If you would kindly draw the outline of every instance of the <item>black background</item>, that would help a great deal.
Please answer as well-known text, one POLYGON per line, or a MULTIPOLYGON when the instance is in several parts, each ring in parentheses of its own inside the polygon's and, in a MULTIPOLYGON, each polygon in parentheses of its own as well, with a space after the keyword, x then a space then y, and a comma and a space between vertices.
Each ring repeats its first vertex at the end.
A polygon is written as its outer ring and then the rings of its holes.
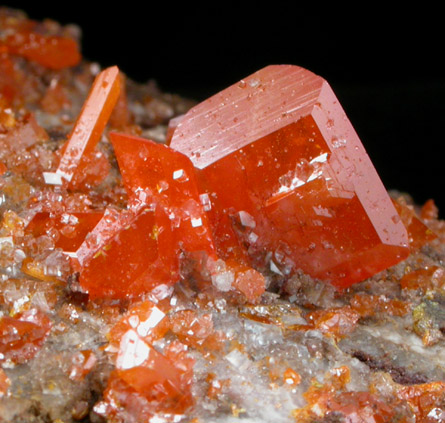
POLYGON ((445 162, 443 152, 445 113, 445 75, 442 63, 444 36, 439 11, 417 4, 415 9, 387 9, 392 5, 361 2, 349 8, 331 2, 326 8, 321 2, 311 6, 305 3, 272 1, 267 3, 187 2, 176 4, 169 2, 121 2, 113 5, 79 2, 61 2, 56 5, 15 1, 7 5, 25 10, 32 19, 51 18, 64 24, 76 22, 83 30, 82 50, 85 57, 106 66, 116 64, 132 78, 141 82, 154 78, 163 90, 202 100, 266 65, 286 63, 300 65, 326 78, 334 89, 387 188, 409 192, 418 204, 432 197, 440 209, 441 217, 445 216, 443 170, 445 162))

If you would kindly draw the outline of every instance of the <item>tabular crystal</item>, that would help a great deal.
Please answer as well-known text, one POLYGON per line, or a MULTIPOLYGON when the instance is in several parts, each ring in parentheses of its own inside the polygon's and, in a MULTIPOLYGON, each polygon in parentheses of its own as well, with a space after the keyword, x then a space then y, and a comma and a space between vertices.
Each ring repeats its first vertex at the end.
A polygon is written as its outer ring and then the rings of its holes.
POLYGON ((356 133, 327 82, 301 67, 283 65, 266 67, 191 109, 179 122, 172 136, 170 146, 187 155, 198 169, 202 188, 212 201, 213 222, 217 222, 217 237, 238 250, 240 244, 249 246, 249 253, 254 260, 270 265, 277 273, 288 274, 299 268, 314 277, 328 281, 341 288, 362 280, 406 258, 409 252, 406 230, 356 133))

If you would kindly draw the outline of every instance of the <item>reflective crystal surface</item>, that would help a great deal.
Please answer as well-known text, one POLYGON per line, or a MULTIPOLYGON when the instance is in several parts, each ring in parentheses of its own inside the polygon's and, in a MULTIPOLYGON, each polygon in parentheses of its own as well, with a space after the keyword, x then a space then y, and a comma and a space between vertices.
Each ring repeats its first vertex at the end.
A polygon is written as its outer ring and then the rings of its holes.
POLYGON ((248 246, 250 256, 256 261, 268 265, 285 275, 300 269, 314 277, 328 281, 339 287, 345 287, 362 280, 406 258, 409 252, 407 234, 389 197, 358 137, 331 89, 325 80, 304 69, 294 66, 283 65, 266 67, 191 109, 178 123, 171 139, 171 147, 189 156, 198 169, 202 190, 210 198, 217 227, 217 236, 236 249, 240 243, 248 246))

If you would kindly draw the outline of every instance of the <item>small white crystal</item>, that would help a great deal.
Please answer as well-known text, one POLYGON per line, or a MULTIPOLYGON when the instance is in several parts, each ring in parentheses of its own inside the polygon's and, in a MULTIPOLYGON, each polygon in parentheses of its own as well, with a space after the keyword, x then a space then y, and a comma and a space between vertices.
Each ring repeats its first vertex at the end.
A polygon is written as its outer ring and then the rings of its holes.
POLYGON ((246 227, 255 228, 256 224, 255 220, 254 219, 248 212, 244 211, 240 211, 239 214, 240 220, 242 225, 246 227))
POLYGON ((319 216, 330 217, 332 217, 332 215, 329 209, 325 208, 321 206, 314 206, 313 209, 315 213, 319 216))
POLYGON ((251 365, 250 361, 246 355, 242 353, 237 349, 235 349, 225 356, 225 358, 232 366, 236 368, 240 371, 244 371, 251 365))
POLYGON ((63 181, 62 180, 62 176, 60 173, 54 172, 43 172, 44 182, 49 185, 62 185, 63 181))
POLYGON ((192 217, 191 222, 192 227, 198 227, 202 226, 202 219, 200 218, 193 218, 192 217))
POLYGON ((180 170, 175 170, 173 173, 173 179, 176 180, 182 178, 184 175, 184 170, 182 169, 178 169, 180 170))
POLYGON ((328 153, 324 153, 319 156, 316 157, 309 162, 311 164, 318 163, 322 163, 326 162, 328 157, 328 153))
POLYGON ((227 292, 231 290, 233 282, 234 282, 235 278, 234 272, 225 270, 211 276, 212 283, 219 291, 223 292, 227 292))
POLYGON ((208 194, 206 193, 199 195, 200 201, 204 209, 204 211, 208 211, 211 210, 211 202, 208 194))
POLYGON ((270 264, 270 270, 275 273, 281 276, 283 276, 283 274, 273 261, 271 259, 270 264))
POLYGON ((79 223, 79 222, 78 218, 74 215, 69 213, 63 213, 61 217, 61 222, 65 224, 75 225, 79 223))

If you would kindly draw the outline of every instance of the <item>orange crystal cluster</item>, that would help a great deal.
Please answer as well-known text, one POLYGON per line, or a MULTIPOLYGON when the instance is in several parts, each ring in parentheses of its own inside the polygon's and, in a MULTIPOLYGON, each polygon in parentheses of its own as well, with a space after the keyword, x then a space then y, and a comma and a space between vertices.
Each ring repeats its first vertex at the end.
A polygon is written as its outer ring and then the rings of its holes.
MULTIPOLYGON (((127 421, 127 419, 137 419, 134 421, 147 421, 155 414, 181 414, 193 404, 190 387, 192 381, 194 360, 188 356, 186 345, 178 341, 167 342, 162 352, 153 347, 153 343, 161 339, 175 326, 170 321, 163 306, 153 304, 149 300, 133 306, 110 331, 108 351, 113 355, 116 368, 110 376, 103 400, 95 406, 95 411, 99 414, 106 416, 114 421, 127 421)), ((198 336, 203 325, 196 320, 195 327, 198 336)))
MULTIPOLYGON (((168 134, 168 146, 125 133, 109 132, 128 198, 126 210, 108 209, 88 214, 70 214, 72 233, 62 233, 57 244, 71 257, 73 269, 79 273, 80 287, 92 297, 128 298, 171 285, 187 275, 181 272, 185 262, 191 263, 195 276, 213 283, 220 291, 237 291, 249 302, 256 302, 265 290, 267 272, 287 278, 300 268, 313 277, 329 282, 339 288, 345 288, 397 263, 409 255, 407 231, 385 189, 351 125, 326 81, 306 70, 295 66, 268 66, 191 109, 187 114, 172 121, 168 134)), ((120 81, 118 68, 112 66, 98 75, 69 138, 60 150, 61 158, 56 172, 44 174, 47 183, 77 190, 100 183, 107 171, 95 180, 88 177, 100 161, 95 148, 119 97, 120 81)), ((41 234, 50 227, 59 229, 64 217, 38 213, 28 227, 28 231, 41 234)), ((412 213, 408 213, 411 227, 419 222, 412 213)), ((421 245, 432 238, 419 237, 421 245)))
MULTIPOLYGON (((199 308, 209 299, 204 293, 191 308, 171 309, 167 302, 173 284, 188 277, 200 287, 210 281, 219 291, 236 293, 238 302, 258 303, 266 288, 266 276, 288 277, 300 270, 343 289, 395 264, 436 237, 403 200, 391 201, 353 129, 328 84, 321 78, 297 66, 268 66, 195 107, 185 115, 171 120, 165 145, 132 135, 122 76, 116 66, 104 70, 98 76, 65 144, 50 159, 59 158, 57 166, 44 172, 42 196, 48 195, 46 205, 38 204, 34 216, 27 224, 12 211, 3 213, 2 241, 8 248, 17 239, 33 238, 35 249, 61 249, 70 260, 70 271, 77 273, 80 289, 92 299, 131 299, 135 302, 107 302, 100 312, 114 314, 116 305, 129 308, 109 332, 106 350, 114 365, 101 401, 95 405, 95 412, 113 421, 173 421, 193 404, 192 385, 194 360, 188 353, 189 347, 211 359, 223 348, 224 336, 213 328, 212 313, 199 308), (114 131, 108 132, 128 199, 127 208, 111 206, 93 209, 84 193, 101 184, 111 168, 108 158, 96 148, 108 124, 114 131), (151 300, 136 302, 149 292, 151 300), (64 205, 57 205, 62 192, 64 205)), ((2 161, 14 150, 26 151, 37 142, 50 139, 31 113, 17 118, 8 107, 18 97, 23 76, 13 63, 16 57, 56 71, 79 63, 80 57, 76 41, 63 35, 47 35, 36 22, 12 18, 0 11, 0 25, 7 30, 0 40, 0 146, 3 150, 2 161)), ((322 415, 342 416, 351 421, 386 421, 396 418, 396 411, 371 392, 346 392, 351 376, 348 367, 333 368, 322 385, 315 379, 304 396, 308 405, 294 413, 297 421, 313 421, 322 415)), ((0 364, 22 364, 36 355, 52 331, 65 331, 63 323, 55 326, 46 313, 30 305, 0 317, 0 364)), ((411 310, 407 303, 377 295, 356 295, 345 306, 309 311, 305 317, 308 323, 289 326, 292 331, 315 329, 335 339, 346 337, 364 319, 379 313, 403 316, 411 310)), ((402 400, 412 408, 421 422, 428 421, 436 402, 444 400, 444 384, 434 383, 394 388, 395 407, 402 400)), ((42 263, 21 251, 21 273, 37 280, 10 280, 12 290, 25 286, 31 292, 46 292, 45 305, 56 309, 58 277, 42 269, 42 263)), ((407 273, 401 280, 402 289, 426 291, 444 284, 444 272, 437 265, 407 273)), ((100 354, 87 348, 74 354, 67 374, 72 381, 80 384, 96 366, 100 354)), ((239 316, 261 323, 285 327, 283 310, 248 304, 239 316)), ((45 111, 52 113, 69 103, 56 79, 41 102, 45 111)), ((208 374, 208 398, 217 398, 231 381, 208 374)), ((300 374, 288 366, 281 377, 290 390, 304 383, 300 374)), ((58 312, 76 324, 80 318, 74 305, 65 303, 58 312)), ((6 394, 11 383, 6 373, 0 368, 0 398, 6 394)), ((433 203, 421 210, 426 220, 436 215, 433 203)), ((0 163, 0 176, 7 174, 10 163, 0 163)), ((30 167, 28 163, 14 163, 14 171, 30 167)), ((0 302, 9 305, 15 298, 2 296, 0 302)), ((243 411, 231 403, 234 417, 243 411)))
POLYGON ((9 360, 14 363, 22 363, 34 357, 40 349, 49 333, 52 326, 51 320, 43 313, 36 309, 32 309, 14 317, 4 316, 0 318, 0 363, 4 360, 9 360))
POLYGON ((0 95, 8 104, 17 100, 26 85, 26 77, 17 68, 14 58, 21 57, 49 69, 60 70, 76 65, 80 62, 81 57, 77 41, 73 38, 57 24, 50 22, 40 23, 23 17, 3 8, 0 12, 0 26, 3 34, 0 34, 0 95))
MULTIPOLYGON (((38 212, 27 227, 27 232, 38 236, 54 230, 58 232, 56 246, 70 256, 73 269, 78 272, 81 287, 92 298, 104 297, 115 298, 137 297, 156 288, 166 287, 180 280, 181 257, 194 262, 197 270, 225 280, 231 278, 231 286, 251 301, 256 301, 265 290, 265 279, 261 274, 243 262, 233 261, 222 262, 216 253, 213 231, 208 221, 206 208, 208 199, 200 194, 195 168, 188 157, 164 145, 125 133, 110 132, 110 137, 121 171, 123 183, 128 195, 127 210, 108 209, 99 211, 60 213, 38 212)), ((97 153, 95 149, 119 96, 120 88, 119 72, 115 66, 105 70, 97 76, 90 93, 68 139, 60 150, 61 159, 56 172, 44 172, 45 183, 74 191, 99 184, 101 179, 94 180, 88 176, 96 174, 87 170, 98 166, 97 153)), ((102 179, 108 172, 100 172, 102 179)))

